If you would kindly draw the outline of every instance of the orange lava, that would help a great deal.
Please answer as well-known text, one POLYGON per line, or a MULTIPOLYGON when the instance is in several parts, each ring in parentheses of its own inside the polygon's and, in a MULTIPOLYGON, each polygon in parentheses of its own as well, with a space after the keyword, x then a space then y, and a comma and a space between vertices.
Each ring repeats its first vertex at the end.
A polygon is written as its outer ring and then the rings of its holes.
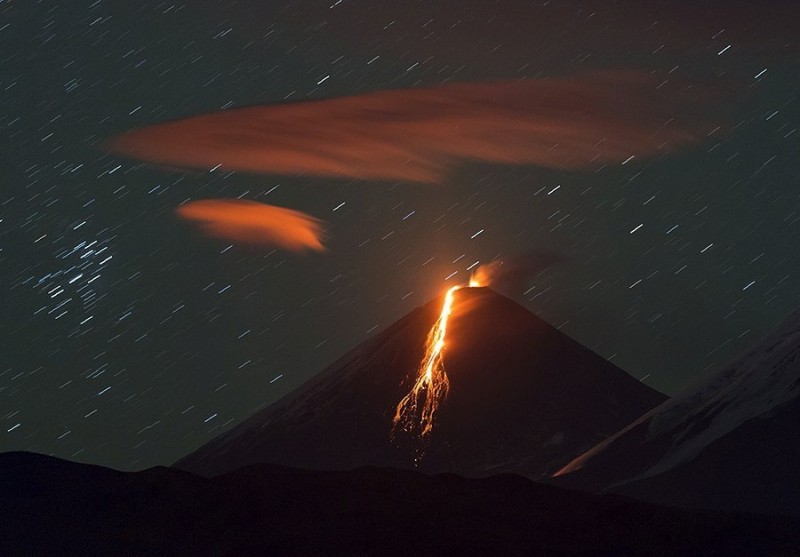
POLYGON ((442 309, 438 318, 427 336, 425 354, 418 369, 416 381, 410 392, 397 405, 392 428, 393 435, 402 430, 423 439, 430 434, 435 424, 436 414, 447 395, 450 387, 449 380, 445 371, 443 358, 446 341, 448 320, 452 310, 454 293, 465 286, 458 285, 450 288, 446 293, 442 309))
POLYGON ((208 236, 251 244, 269 245, 293 251, 313 250, 318 251, 324 250, 321 240, 321 222, 313 217, 301 212, 246 200, 209 199, 186 203, 176 208, 176 212, 180 217, 197 223, 208 236))

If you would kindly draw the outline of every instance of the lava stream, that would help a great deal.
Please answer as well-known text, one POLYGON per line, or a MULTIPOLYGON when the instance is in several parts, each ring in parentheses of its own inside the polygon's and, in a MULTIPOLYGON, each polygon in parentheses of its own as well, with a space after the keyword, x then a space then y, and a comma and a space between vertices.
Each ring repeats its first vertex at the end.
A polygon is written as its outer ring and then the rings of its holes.
POLYGON ((392 428, 393 436, 400 430, 424 439, 433 430, 435 415, 448 393, 450 385, 444 367, 443 354, 448 322, 452 307, 455 292, 465 286, 458 285, 450 288, 446 293, 441 313, 427 336, 425 353, 418 369, 416 381, 410 392, 397 405, 392 428))

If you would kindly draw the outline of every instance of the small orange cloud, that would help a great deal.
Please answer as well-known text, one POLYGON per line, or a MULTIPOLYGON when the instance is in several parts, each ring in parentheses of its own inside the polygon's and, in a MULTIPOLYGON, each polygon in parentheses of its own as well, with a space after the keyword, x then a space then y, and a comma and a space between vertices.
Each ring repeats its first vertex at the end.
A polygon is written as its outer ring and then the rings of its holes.
POLYGON ((204 168, 220 167, 260 173, 301 174, 369 179, 399 179, 431 183, 440 182, 453 165, 465 159, 507 164, 529 164, 568 169, 588 168, 664 153, 701 140, 721 124, 708 116, 712 94, 707 89, 682 82, 673 75, 627 71, 607 71, 568 77, 454 84, 428 88, 383 91, 325 100, 248 107, 201 115, 135 130, 112 139, 106 147, 116 152, 154 162, 204 168))
POLYGON ((323 251, 324 247, 321 242, 321 221, 304 213, 280 207, 244 200, 209 199, 186 203, 176 208, 176 213, 182 218, 196 223, 207 235, 218 238, 252 244, 269 245, 293 251, 301 251, 308 250, 323 251))

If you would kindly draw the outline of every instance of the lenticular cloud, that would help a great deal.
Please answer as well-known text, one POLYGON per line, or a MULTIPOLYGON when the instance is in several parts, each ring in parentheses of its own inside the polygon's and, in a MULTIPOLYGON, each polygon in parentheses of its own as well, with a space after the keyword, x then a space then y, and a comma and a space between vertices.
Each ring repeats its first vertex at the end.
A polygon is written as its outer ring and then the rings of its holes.
POLYGON ((313 217, 301 212, 246 200, 209 199, 185 203, 175 209, 179 217, 194 222, 208 235, 213 237, 250 244, 273 246, 293 251, 313 250, 318 251, 324 250, 321 240, 321 222, 313 217))
POLYGON ((453 165, 470 160, 507 164, 531 164, 554 168, 581 169, 666 153, 698 141, 721 125, 706 115, 715 94, 704 87, 693 85, 664 74, 629 71, 608 71, 567 77, 452 84, 428 88, 393 90, 322 100, 240 108, 190 117, 128 132, 109 141, 108 149, 147 161, 199 168, 223 168, 260 173, 402 180, 431 183, 442 182, 453 165))

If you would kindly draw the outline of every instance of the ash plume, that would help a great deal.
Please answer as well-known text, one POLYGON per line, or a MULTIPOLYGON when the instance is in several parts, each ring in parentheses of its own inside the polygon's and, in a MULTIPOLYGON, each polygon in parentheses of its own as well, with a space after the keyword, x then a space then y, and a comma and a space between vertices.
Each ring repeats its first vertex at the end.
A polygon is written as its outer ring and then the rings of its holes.
POLYGON ((488 286, 498 292, 509 295, 519 295, 527 289, 533 277, 550 267, 566 259, 562 256, 551 252, 532 250, 515 256, 495 260, 487 264, 479 266, 474 273, 472 280, 480 286, 488 286))

